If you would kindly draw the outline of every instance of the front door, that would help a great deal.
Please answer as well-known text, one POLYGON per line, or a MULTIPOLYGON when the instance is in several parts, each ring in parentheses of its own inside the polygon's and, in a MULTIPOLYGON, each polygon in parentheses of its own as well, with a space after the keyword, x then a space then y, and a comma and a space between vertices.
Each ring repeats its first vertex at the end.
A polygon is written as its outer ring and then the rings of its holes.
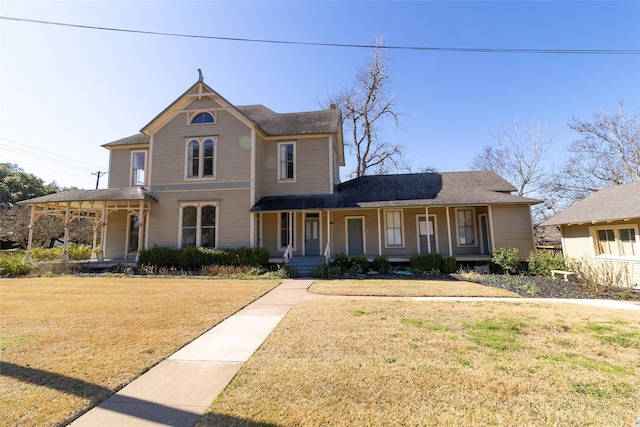
POLYGON ((347 218, 347 248, 348 256, 350 257, 364 254, 363 231, 363 218, 347 218))
POLYGON ((319 221, 318 214, 311 214, 307 216, 305 222, 305 255, 318 256, 320 251, 319 242, 319 221))
POLYGON ((427 222, 426 216, 418 216, 418 225, 420 245, 420 253, 423 254, 437 251, 436 242, 435 230, 434 225, 434 217, 430 215, 427 222))

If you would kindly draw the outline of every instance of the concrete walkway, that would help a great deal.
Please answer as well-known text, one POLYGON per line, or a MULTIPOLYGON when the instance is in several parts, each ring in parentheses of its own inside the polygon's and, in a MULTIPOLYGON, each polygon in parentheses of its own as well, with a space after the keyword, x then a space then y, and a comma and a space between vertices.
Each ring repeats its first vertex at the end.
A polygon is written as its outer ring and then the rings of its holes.
POLYGON ((303 301, 322 299, 352 299, 427 301, 477 301, 570 303, 640 311, 640 305, 621 301, 591 300, 515 298, 441 297, 375 297, 329 296, 312 294, 307 291, 314 279, 286 280, 264 296, 228 318, 148 371, 115 394, 71 423, 71 427, 104 426, 135 427, 158 426, 192 427, 233 378, 241 367, 259 347, 292 307, 303 301))
POLYGON ((240 368, 259 347, 291 308, 303 301, 322 297, 306 292, 313 280, 299 280, 287 280, 264 296, 228 318, 148 371, 99 405, 86 413, 69 425, 75 427, 100 426, 177 426, 193 426, 233 378, 240 368))

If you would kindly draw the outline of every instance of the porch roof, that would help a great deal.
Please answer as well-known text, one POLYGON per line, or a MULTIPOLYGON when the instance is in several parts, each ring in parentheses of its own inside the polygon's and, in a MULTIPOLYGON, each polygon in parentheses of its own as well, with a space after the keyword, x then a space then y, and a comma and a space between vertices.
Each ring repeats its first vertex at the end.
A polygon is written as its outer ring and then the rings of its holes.
POLYGON ((516 188, 492 171, 471 171, 469 172, 451 172, 364 176, 337 185, 334 194, 277 196, 267 196, 260 199, 251 210, 255 212, 270 211, 332 209, 373 208, 424 206, 478 205, 493 204, 538 204, 540 200, 512 195, 516 188))
POLYGON ((84 202, 127 202, 132 201, 157 202, 157 200, 142 187, 129 187, 125 188, 98 189, 92 190, 69 190, 18 202, 18 204, 27 205, 43 205, 60 203, 81 204, 84 202))

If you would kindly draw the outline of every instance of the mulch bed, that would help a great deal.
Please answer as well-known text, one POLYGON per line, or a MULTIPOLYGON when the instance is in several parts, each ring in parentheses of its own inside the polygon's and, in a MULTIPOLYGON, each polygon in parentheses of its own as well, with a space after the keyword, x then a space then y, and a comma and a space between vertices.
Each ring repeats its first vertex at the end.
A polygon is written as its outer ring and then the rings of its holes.
POLYGON ((578 282, 563 281, 544 277, 523 275, 483 274, 472 275, 454 274, 447 275, 412 272, 411 275, 391 273, 387 274, 359 274, 347 273, 341 278, 350 279, 368 279, 421 280, 456 280, 467 281, 508 290, 525 297, 542 298, 603 299, 609 299, 635 301, 640 301, 640 289, 620 288, 609 288, 600 293, 595 293, 583 286, 578 282))

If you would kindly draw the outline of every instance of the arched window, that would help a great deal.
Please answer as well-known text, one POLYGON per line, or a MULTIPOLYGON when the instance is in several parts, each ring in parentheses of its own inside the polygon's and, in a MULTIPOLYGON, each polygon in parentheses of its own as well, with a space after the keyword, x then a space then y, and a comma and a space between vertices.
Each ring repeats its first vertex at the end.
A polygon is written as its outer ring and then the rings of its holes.
POLYGON ((215 177, 215 138, 201 138, 197 139, 188 139, 187 150, 186 177, 191 178, 211 178, 215 177))
POLYGON ((217 204, 210 202, 198 202, 186 205, 182 207, 181 240, 181 248, 194 247, 208 247, 212 248, 216 246, 216 232, 217 204))
POLYGON ((199 124, 210 123, 214 123, 214 118, 212 114, 208 112, 203 112, 198 114, 191 120, 191 124, 199 124))
POLYGON ((191 140, 188 145, 188 177, 198 177, 200 168, 199 169, 200 150, 200 146, 199 141, 195 140, 191 140))

